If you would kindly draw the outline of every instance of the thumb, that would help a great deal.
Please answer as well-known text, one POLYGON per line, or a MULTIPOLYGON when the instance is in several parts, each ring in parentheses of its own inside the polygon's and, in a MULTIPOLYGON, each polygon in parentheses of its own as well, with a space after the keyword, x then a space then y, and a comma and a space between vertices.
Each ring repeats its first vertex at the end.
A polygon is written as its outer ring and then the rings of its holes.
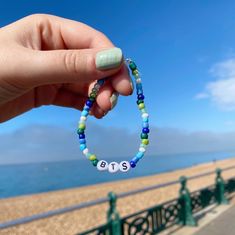
POLYGON ((79 81, 84 82, 88 82, 99 79, 104 78, 116 73, 120 68, 123 61, 123 57, 121 49, 113 47, 115 48, 105 49, 101 50, 96 48, 94 49, 70 50, 37 51, 33 59, 31 65, 35 67, 33 68, 30 81, 32 86, 42 85, 46 84, 63 83, 77 82, 79 81))

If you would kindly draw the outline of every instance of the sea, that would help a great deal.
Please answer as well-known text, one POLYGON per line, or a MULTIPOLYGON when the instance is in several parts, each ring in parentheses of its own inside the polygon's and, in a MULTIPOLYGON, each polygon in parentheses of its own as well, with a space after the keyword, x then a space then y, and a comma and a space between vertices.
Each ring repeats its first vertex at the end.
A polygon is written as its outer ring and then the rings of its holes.
MULTIPOLYGON (((107 172, 102 172, 98 171, 86 160, 75 160, 55 162, 28 163, 25 164, 0 165, 0 198, 6 198, 52 191, 84 186, 119 180, 123 179, 127 179, 173 171, 179 169, 197 165, 203 163, 211 162, 215 163, 219 160, 235 157, 235 152, 219 152, 213 153, 191 153, 185 154, 163 155, 150 156, 146 155, 137 166, 135 169, 125 173, 117 173, 111 174, 107 172)), ((126 158, 118 157, 119 158, 108 159, 108 161, 115 161, 119 162, 130 158, 126 158)))

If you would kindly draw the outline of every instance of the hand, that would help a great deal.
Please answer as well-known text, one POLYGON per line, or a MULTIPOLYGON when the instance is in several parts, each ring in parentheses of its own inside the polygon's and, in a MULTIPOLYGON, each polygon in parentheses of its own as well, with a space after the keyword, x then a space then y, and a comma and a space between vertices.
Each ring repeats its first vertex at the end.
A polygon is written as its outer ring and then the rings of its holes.
POLYGON ((3 122, 29 110, 44 105, 55 105, 69 107, 81 110, 87 98, 89 93, 97 79, 108 77, 107 81, 100 91, 97 97, 97 101, 91 111, 95 117, 100 118, 111 109, 112 105, 110 98, 115 101, 115 94, 130 95, 132 92, 132 87, 128 71, 124 63, 122 62, 114 68, 105 70, 97 69, 95 61, 97 52, 114 47, 111 41, 104 35, 100 32, 82 23, 50 15, 31 15, 0 29, 0 122, 3 122))

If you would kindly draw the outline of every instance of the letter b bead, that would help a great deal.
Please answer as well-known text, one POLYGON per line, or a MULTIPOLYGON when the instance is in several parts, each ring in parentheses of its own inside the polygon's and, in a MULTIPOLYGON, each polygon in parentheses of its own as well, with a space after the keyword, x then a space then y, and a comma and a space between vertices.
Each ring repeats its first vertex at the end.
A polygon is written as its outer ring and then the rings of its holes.
POLYGON ((121 161, 119 165, 120 171, 125 172, 129 171, 130 167, 130 163, 127 161, 122 161, 122 163, 121 161))
POLYGON ((104 171, 107 170, 109 165, 107 164, 109 163, 103 160, 100 160, 97 165, 97 169, 100 171, 104 171))

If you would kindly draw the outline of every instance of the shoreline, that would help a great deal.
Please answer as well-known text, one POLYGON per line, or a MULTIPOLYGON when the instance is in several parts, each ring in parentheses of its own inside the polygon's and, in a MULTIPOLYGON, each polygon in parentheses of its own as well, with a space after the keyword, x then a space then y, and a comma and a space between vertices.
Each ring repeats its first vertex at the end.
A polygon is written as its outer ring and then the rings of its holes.
MULTIPOLYGON (((108 183, 112 183, 113 182, 115 183, 121 181, 138 179, 138 178, 155 176, 167 173, 172 173, 189 168, 198 166, 210 163, 214 163, 213 164, 217 162, 229 160, 235 158, 231 156, 229 156, 221 160, 217 160, 217 159, 201 163, 195 163, 185 167, 186 166, 183 166, 176 168, 168 170, 163 170, 159 172, 155 173, 146 174, 146 175, 135 176, 131 176, 128 178, 121 179, 119 178, 101 182, 99 182, 91 184, 88 183, 80 186, 66 187, 62 188, 54 189, 47 191, 36 192, 24 194, 25 193, 21 194, 12 196, 8 196, 0 197, 0 200, 5 199, 18 198, 26 196, 31 196, 38 195, 46 193, 57 192, 68 190, 74 190, 81 189, 86 187, 97 186, 108 183)), ((27 165, 30 164, 47 164, 47 163, 51 164, 56 163, 51 161, 52 162, 45 162, 31 163, 27 163, 27 165)), ((25 163, 21 164, 10 164, 6 165, 6 166, 10 166, 25 165, 25 163)), ((64 162, 68 162, 68 161, 56 161, 59 163, 64 162)), ((72 159, 74 160, 69 160, 69 163, 71 161, 79 161, 72 159)), ((4 167, 5 165, 0 165, 0 167, 4 167)), ((84 159, 80 159, 82 162, 83 160, 86 161, 84 159)))
MULTIPOLYGON (((161 173, 149 176, 145 176, 134 178, 100 183, 98 184, 63 190, 59 190, 48 192, 43 192, 38 194, 24 195, 16 197, 6 198, 0 200, 0 211, 4 211, 0 216, 0 223, 27 216, 73 205, 103 197, 106 197, 109 191, 113 191, 117 193, 125 192, 174 180, 178 180, 181 175, 190 176, 203 173, 214 170, 218 167, 224 168, 235 165, 235 158, 230 158, 224 160, 196 165, 191 167, 179 169, 174 171, 161 173)), ((106 212, 108 207, 107 203, 64 214, 18 226, 0 231, 0 234, 64 234, 66 235, 78 233, 105 222, 106 218, 106 212)), ((178 196, 179 184, 167 187, 149 191, 129 197, 118 199, 117 209, 122 217, 140 210, 174 198, 178 196)), ((203 187, 214 183, 215 177, 215 173, 213 175, 188 181, 188 190, 193 191, 203 187)), ((235 173, 231 170, 221 173, 224 179, 234 176, 235 173)))

